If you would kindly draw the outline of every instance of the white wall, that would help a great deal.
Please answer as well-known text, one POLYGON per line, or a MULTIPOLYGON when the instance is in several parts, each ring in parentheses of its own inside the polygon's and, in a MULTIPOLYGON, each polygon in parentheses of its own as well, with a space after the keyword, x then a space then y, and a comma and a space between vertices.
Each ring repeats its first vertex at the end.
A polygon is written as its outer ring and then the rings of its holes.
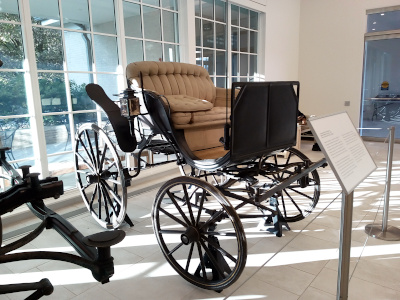
POLYGON ((280 80, 298 80, 299 54, 299 34, 300 12, 300 1, 296 0, 267 0, 265 22, 266 33, 265 38, 265 79, 273 81, 280 80))
POLYGON ((300 109, 303 113, 320 115, 342 111, 347 111, 353 122, 357 127, 359 123, 363 65, 364 37, 366 30, 366 10, 369 9, 400 5, 400 0, 382 0, 378 1, 372 0, 301 0, 300 17, 299 78, 301 84, 300 95, 300 109), (350 106, 344 106, 344 101, 350 101, 350 106))

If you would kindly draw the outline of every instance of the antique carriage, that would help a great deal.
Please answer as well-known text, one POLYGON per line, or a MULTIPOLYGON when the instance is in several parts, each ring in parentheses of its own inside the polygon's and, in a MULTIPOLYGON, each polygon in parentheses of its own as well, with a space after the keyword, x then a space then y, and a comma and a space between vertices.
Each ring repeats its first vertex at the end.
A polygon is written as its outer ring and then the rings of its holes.
MULTIPOLYGON (((125 222, 133 225, 126 213, 127 199, 127 188, 142 169, 141 159, 143 151, 171 154, 175 154, 177 163, 184 175, 167 181, 159 190, 153 204, 152 215, 153 227, 162 252, 169 263, 183 278, 200 287, 215 290, 222 290, 237 280, 245 265, 247 253, 246 238, 241 219, 246 218, 264 218, 266 227, 278 236, 282 236, 282 226, 289 228, 288 223, 300 220, 309 214, 318 202, 320 191, 320 180, 316 169, 326 164, 324 159, 314 163, 298 150, 293 148, 296 142, 299 82, 271 82, 233 83, 231 91, 226 93, 225 117, 220 120, 212 120, 210 125, 177 124, 176 119, 185 116, 185 112, 173 111, 176 98, 158 94, 149 81, 154 74, 140 72, 135 90, 128 88, 122 96, 120 106, 111 101, 100 86, 91 83, 87 87, 88 95, 106 112, 113 129, 111 133, 95 124, 87 124, 79 128, 76 137, 75 158, 78 184, 87 209, 104 228, 117 228, 125 222), (199 150, 193 146, 193 132, 211 129, 210 134, 217 132, 218 142, 199 150), (133 167, 122 166, 121 154, 133 154, 139 162, 133 167), (142 98, 140 114, 138 97, 142 98), (248 207, 257 208, 249 213, 248 207), (142 128, 147 125, 147 131, 142 128)), ((176 69, 168 73, 168 63, 156 63, 158 72, 164 66, 165 77, 160 77, 158 82, 165 86, 165 81, 176 73, 176 69)), ((202 70, 189 73, 187 64, 181 64, 179 71, 188 75, 187 83, 201 75, 202 70)), ((212 80, 201 78, 205 86, 212 80)))

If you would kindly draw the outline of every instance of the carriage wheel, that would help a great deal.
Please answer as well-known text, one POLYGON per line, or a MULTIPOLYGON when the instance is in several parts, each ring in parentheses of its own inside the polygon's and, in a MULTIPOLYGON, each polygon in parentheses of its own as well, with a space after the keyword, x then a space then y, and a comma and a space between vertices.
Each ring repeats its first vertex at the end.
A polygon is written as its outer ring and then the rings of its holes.
POLYGON ((247 245, 244 230, 241 222, 236 212, 227 199, 214 187, 205 181, 190 177, 179 177, 168 181, 161 188, 157 194, 153 207, 152 214, 153 228, 162 251, 168 262, 184 279, 201 288, 220 291, 234 283, 240 275, 245 265, 247 254, 247 245))
POLYGON ((124 220, 126 214, 127 200, 127 191, 124 173, 119 156, 113 144, 104 131, 94 124, 86 124, 80 127, 76 136, 75 157, 76 174, 79 188, 85 204, 92 215, 101 226, 108 229, 114 229, 119 227, 124 220))
MULTIPOLYGON (((320 181, 318 172, 315 170, 308 174, 307 178, 294 182, 277 194, 278 203, 283 216, 287 222, 295 222, 303 219, 312 212, 318 202, 320 193, 320 181)), ((269 184, 271 187, 283 181, 290 176, 297 172, 296 162, 301 162, 310 161, 305 155, 296 149, 292 148, 288 150, 288 154, 286 158, 276 154, 274 155, 266 156, 262 161, 261 169, 265 171, 263 175, 270 179, 269 184), (273 171, 278 169, 280 171, 276 173, 273 171)))

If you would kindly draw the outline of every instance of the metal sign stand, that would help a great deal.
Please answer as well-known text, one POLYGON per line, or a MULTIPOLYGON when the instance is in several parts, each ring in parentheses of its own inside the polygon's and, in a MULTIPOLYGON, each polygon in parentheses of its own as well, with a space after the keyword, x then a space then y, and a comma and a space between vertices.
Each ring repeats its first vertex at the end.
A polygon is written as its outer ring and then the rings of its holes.
POLYGON ((370 236, 380 239, 388 241, 396 241, 400 240, 400 230, 396 227, 392 226, 388 226, 388 219, 389 203, 391 183, 391 176, 393 156, 394 142, 395 132, 395 128, 393 125, 390 129, 388 148, 387 168, 386 173, 386 181, 384 197, 384 207, 383 212, 382 225, 378 224, 368 224, 365 228, 365 232, 370 236))
POLYGON ((364 144, 350 119, 346 113, 339 113, 316 118, 310 118, 308 122, 315 138, 323 152, 342 188, 341 229, 340 234, 339 265, 337 287, 337 299, 343 300, 348 298, 349 274, 352 225, 353 203, 353 190, 377 168, 364 144))
POLYGON ((350 259, 351 241, 352 225, 353 203, 353 191, 347 195, 343 189, 342 193, 341 224, 340 237, 339 260, 339 265, 337 287, 337 299, 348 299, 349 272, 350 259))

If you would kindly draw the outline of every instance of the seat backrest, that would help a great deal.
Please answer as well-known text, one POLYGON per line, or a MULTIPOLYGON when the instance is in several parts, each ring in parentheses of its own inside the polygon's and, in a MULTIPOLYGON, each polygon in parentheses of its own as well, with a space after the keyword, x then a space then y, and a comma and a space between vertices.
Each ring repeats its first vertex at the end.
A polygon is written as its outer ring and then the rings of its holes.
POLYGON ((299 82, 253 82, 249 83, 241 82, 236 82, 232 84, 232 91, 240 87, 240 91, 237 97, 232 99, 231 122, 231 162, 238 162, 271 153, 273 151, 288 148, 296 144, 299 82))
POLYGON ((126 76, 132 87, 141 87, 141 83, 140 74, 142 74, 143 85, 146 90, 150 90, 162 95, 188 95, 200 99, 204 99, 212 103, 215 103, 216 93, 216 89, 206 69, 200 66, 185 63, 169 62, 141 61, 129 64, 126 69, 126 76))

